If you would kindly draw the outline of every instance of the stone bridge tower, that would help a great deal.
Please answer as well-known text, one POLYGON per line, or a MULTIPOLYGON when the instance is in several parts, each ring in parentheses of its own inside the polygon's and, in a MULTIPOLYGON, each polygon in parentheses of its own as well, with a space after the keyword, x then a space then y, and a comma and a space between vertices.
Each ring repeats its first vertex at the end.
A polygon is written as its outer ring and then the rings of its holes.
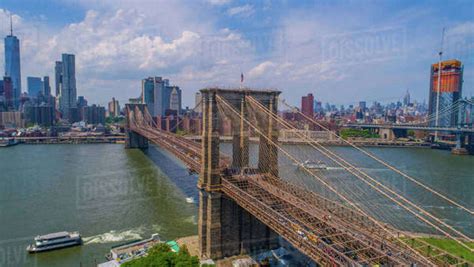
POLYGON ((141 114, 145 114, 146 106, 146 104, 126 104, 125 107, 125 119, 126 117, 125 126, 125 132, 127 137, 125 147, 128 148, 139 148, 143 149, 148 148, 148 140, 143 136, 131 130, 130 123, 131 123, 130 119, 133 118, 130 116, 134 116, 137 114, 134 114, 137 109, 143 113, 141 114))
POLYGON ((229 173, 242 173, 246 172, 259 173, 270 173, 278 177, 278 150, 275 145, 278 141, 278 130, 275 123, 269 115, 257 114, 258 127, 261 132, 265 133, 272 142, 268 141, 265 137, 260 136, 258 162, 257 167, 251 168, 249 163, 250 159, 249 152, 249 127, 243 118, 249 119, 249 107, 245 96, 251 96, 276 114, 278 101, 279 91, 231 90, 213 88, 201 90, 203 113, 202 153, 202 164, 198 183, 199 193, 199 214, 198 227, 201 258, 219 259, 224 257, 274 248, 279 245, 278 236, 269 228, 221 192, 221 177, 229 173), (219 124, 221 116, 217 103, 216 96, 220 96, 241 114, 231 118, 231 124, 233 137, 232 148, 232 161, 230 169, 224 172, 220 168, 220 143, 219 124))

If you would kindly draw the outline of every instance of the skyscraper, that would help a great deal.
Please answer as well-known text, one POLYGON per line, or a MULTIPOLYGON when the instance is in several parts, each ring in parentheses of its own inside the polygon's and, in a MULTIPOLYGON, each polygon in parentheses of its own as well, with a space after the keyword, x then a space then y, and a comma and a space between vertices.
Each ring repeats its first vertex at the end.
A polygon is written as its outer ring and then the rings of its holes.
POLYGON ((5 101, 5 108, 7 111, 12 109, 14 108, 13 99, 13 88, 12 81, 10 77, 3 77, 2 86, 3 84, 3 94, 5 101))
POLYGON ((108 110, 109 116, 114 117, 116 117, 120 115, 120 109, 119 102, 117 99, 116 101, 114 97, 113 96, 112 101, 111 100, 108 104, 108 110))
POLYGON ((79 109, 83 107, 88 106, 88 101, 83 97, 85 96, 78 96, 77 105, 77 106, 79 109))
POLYGON ((461 62, 457 60, 447 60, 442 62, 441 63, 441 71, 439 69, 439 63, 432 64, 431 68, 429 98, 429 116, 434 119, 429 121, 430 126, 449 127, 455 127, 458 120, 459 110, 456 104, 461 97, 462 93, 463 70, 463 66, 461 62), (437 109, 439 113, 438 123, 436 123, 436 115, 437 109), (440 82, 439 93, 439 98, 438 96, 438 83, 440 82), (438 81, 438 74, 441 72, 440 80, 438 81))
POLYGON ((103 125, 105 124, 105 107, 98 106, 94 104, 91 106, 86 106, 82 108, 82 117, 81 119, 88 124, 99 124, 99 123, 103 125))
POLYGON ((164 116, 167 110, 175 110, 179 114, 181 111, 181 89, 177 86, 169 86, 169 79, 162 79, 162 77, 149 77, 142 80, 142 103, 147 104, 150 114, 154 117, 160 116, 164 116))
POLYGON ((410 94, 408 90, 407 90, 405 95, 403 99, 403 104, 404 106, 408 106, 409 105, 411 100, 410 99, 410 94))
POLYGON ((43 84, 40 77, 27 77, 27 85, 28 95, 35 98, 39 96, 43 91, 43 84))
POLYGON ((155 106, 155 87, 158 86, 161 81, 161 77, 149 77, 147 78, 142 80, 142 103, 147 104, 148 109, 151 115, 151 116, 156 117, 155 106))
POLYGON ((43 79, 43 85, 42 92, 44 96, 49 97, 51 94, 51 89, 49 80, 49 76, 44 76, 43 79))
POLYGON ((55 96, 57 97, 59 96, 61 91, 62 75, 62 62, 60 61, 56 61, 55 64, 55 96))
POLYGON ((75 71, 75 56, 72 54, 62 54, 62 66, 60 88, 60 101, 59 99, 60 107, 60 111, 62 112, 63 118, 71 120, 72 119, 71 114, 72 110, 76 110, 77 96, 76 82, 75 71))
POLYGON ((166 88, 168 92, 166 93, 169 94, 169 105, 168 109, 177 111, 177 115, 181 113, 181 89, 177 86, 170 86, 166 88))
POLYGON ((21 82, 20 59, 20 46, 19 39, 13 35, 12 24, 12 20, 11 23, 10 35, 6 36, 4 40, 5 44, 4 46, 5 54, 5 76, 11 77, 12 85, 12 99, 14 108, 18 109, 19 105, 19 101, 21 93, 21 82))
POLYGON ((308 94, 307 96, 303 96, 302 98, 301 105, 301 112, 307 116, 312 118, 314 113, 314 108, 313 106, 314 102, 314 98, 312 94, 308 94))

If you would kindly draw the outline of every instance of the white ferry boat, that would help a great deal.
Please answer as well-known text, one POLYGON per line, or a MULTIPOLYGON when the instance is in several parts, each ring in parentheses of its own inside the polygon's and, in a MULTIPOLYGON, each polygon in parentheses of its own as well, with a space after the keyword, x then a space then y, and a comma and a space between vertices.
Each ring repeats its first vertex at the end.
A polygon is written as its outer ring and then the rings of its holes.
POLYGON ((0 147, 5 147, 12 146, 18 144, 18 141, 14 139, 6 138, 0 138, 0 147))
POLYGON ((82 240, 80 234, 77 232, 68 232, 64 231, 62 232, 52 233, 45 235, 35 237, 35 242, 27 247, 27 251, 30 253, 34 253, 52 250, 73 246, 80 245, 82 244, 82 240))

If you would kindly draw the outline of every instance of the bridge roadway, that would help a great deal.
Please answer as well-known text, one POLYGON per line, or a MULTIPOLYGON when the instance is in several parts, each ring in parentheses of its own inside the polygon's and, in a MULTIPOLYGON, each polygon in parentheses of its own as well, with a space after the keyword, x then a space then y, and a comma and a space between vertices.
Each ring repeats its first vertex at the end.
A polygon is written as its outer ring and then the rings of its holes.
MULTIPOLYGON (((222 192, 309 257, 323 265, 349 265, 354 266, 379 264, 394 265, 409 265, 416 262, 420 266, 428 264, 417 257, 407 254, 398 246, 392 245, 384 231, 365 216, 337 203, 286 182, 282 179, 261 174, 243 174, 233 173, 230 168, 230 160, 224 156, 221 161, 222 177, 222 192)), ((189 169, 196 172, 200 172, 201 152, 202 148, 200 144, 174 134, 157 129, 149 125, 139 125, 131 123, 130 129, 146 138, 174 155, 185 163, 189 169)))
POLYGON ((344 124, 343 127, 354 128, 377 128, 390 129, 413 130, 436 131, 441 131, 457 133, 474 133, 474 128, 461 128, 449 127, 436 127, 419 125, 407 124, 344 124))

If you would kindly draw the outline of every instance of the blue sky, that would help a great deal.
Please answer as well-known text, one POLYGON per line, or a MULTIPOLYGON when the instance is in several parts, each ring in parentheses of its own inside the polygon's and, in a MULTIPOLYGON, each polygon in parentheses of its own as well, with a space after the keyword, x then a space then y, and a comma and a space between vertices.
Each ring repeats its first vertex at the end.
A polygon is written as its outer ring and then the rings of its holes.
POLYGON ((171 82, 183 87, 183 104, 193 106, 194 94, 198 89, 209 86, 239 87, 240 71, 245 74, 245 86, 260 88, 275 88, 283 91, 283 97, 293 104, 298 104, 302 95, 311 92, 320 101, 347 105, 362 100, 387 102, 400 100, 408 88, 414 99, 422 101, 428 97, 430 63, 436 62, 443 27, 447 28, 444 58, 456 58, 464 62, 464 96, 474 96, 474 1, 375 1, 371 0, 319 1, 293 1, 287 0, 267 1, 205 0, 188 1, 136 0, 63 0, 40 1, 28 0, 0 0, 0 30, 5 36, 9 29, 9 13, 13 14, 15 33, 21 40, 21 58, 23 81, 28 76, 53 75, 54 61, 60 59, 61 53, 76 53, 78 94, 83 95, 92 103, 105 104, 114 96, 124 103, 128 98, 140 95, 140 79, 152 75, 169 77, 171 82))

